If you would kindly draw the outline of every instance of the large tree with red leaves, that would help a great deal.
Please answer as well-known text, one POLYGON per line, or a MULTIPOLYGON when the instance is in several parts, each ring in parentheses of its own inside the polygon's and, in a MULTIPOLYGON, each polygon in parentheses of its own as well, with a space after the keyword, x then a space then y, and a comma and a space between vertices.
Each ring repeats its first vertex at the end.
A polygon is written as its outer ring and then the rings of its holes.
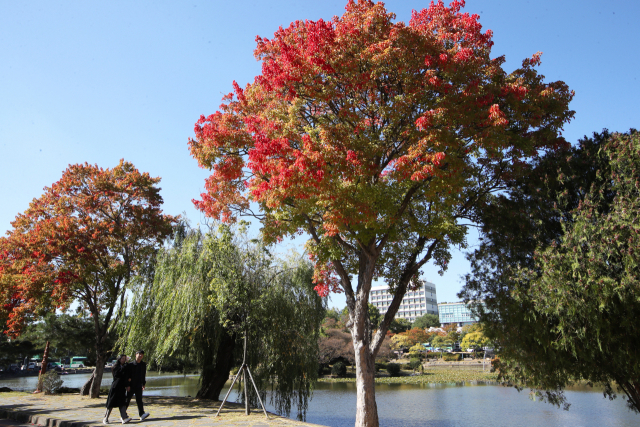
POLYGON ((160 208, 162 201, 157 183, 161 180, 140 172, 129 162, 122 161, 114 169, 104 169, 88 164, 70 165, 59 181, 44 189, 44 194, 33 200, 25 212, 17 216, 6 236, 0 239, 0 294, 3 298, 3 314, 7 321, 4 333, 14 336, 19 334, 25 322, 58 308, 65 308, 75 300, 92 315, 96 338, 97 363, 91 390, 91 397, 97 397, 108 350, 106 343, 109 326, 121 317, 127 284, 145 265, 158 246, 170 232, 174 218, 163 214, 160 208))
POLYGON ((540 63, 539 54, 523 61, 522 67, 509 74, 502 69, 504 57, 490 58, 492 31, 482 32, 477 16, 459 12, 465 1, 454 1, 448 8, 441 2, 414 13, 408 25, 395 21, 395 15, 386 11, 383 4, 366 1, 348 2, 345 14, 330 21, 297 21, 277 31, 272 39, 258 37, 255 55, 262 63, 262 73, 243 89, 234 82, 234 92, 225 97, 219 111, 198 121, 189 148, 201 165, 213 171, 196 206, 210 216, 230 222, 239 215, 253 215, 261 220, 263 237, 273 241, 305 231, 309 234, 308 250, 316 264, 317 292, 345 291, 349 315, 349 325, 355 350, 357 381, 357 426, 378 426, 374 384, 374 358, 407 290, 420 287, 419 270, 429 260, 446 269, 451 245, 465 245, 466 221, 474 219, 474 209, 489 194, 503 188, 504 179, 527 167, 527 159, 565 143, 558 132, 574 113, 567 108, 573 94, 563 82, 545 83, 534 67, 540 63), (372 334, 367 314, 370 288, 375 277, 386 281, 395 297, 376 333, 372 334))

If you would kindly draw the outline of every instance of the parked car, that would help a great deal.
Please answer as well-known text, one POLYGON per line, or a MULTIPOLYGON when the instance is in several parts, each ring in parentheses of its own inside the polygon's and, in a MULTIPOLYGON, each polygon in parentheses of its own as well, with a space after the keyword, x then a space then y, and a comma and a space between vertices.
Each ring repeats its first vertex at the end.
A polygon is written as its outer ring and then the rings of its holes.
POLYGON ((435 347, 434 352, 442 352, 442 349, 440 348, 436 348, 435 347))

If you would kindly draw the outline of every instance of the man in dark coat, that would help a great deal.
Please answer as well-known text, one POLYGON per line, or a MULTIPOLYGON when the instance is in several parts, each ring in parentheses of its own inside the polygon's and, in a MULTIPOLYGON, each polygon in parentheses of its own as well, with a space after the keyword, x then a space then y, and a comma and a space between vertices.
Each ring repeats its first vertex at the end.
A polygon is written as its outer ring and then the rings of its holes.
POLYGON ((129 381, 130 387, 127 393, 126 399, 127 397, 126 406, 128 407, 132 399, 135 394, 140 420, 146 419, 150 414, 144 411, 142 399, 142 393, 145 388, 146 382, 146 364, 144 361, 143 363, 144 353, 143 349, 136 352, 136 356, 134 362, 127 365, 128 367, 130 380, 129 381))

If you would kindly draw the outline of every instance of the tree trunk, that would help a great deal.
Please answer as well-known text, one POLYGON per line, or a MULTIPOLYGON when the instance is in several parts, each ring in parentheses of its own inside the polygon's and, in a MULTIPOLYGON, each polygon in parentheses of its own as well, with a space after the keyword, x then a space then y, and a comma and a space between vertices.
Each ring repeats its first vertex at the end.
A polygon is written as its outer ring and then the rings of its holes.
POLYGON ((36 392, 37 391, 43 392, 42 382, 43 384, 43 378, 46 372, 48 363, 48 358, 50 342, 48 340, 46 343, 40 370, 37 388, 36 392))
POLYGON ((101 351, 97 351, 96 366, 91 376, 80 389, 80 394, 83 396, 89 396, 92 398, 98 398, 100 394, 100 390, 101 382, 103 375, 107 357, 105 353, 101 351))
POLYGON ((356 342, 354 338, 354 344, 356 369, 357 406, 355 427, 378 427, 379 425, 377 406, 375 398, 375 369, 374 360, 366 344, 362 342, 356 342))
POLYGON ((91 384, 90 395, 91 398, 98 398, 100 394, 100 388, 106 362, 106 355, 102 352, 98 352, 97 357, 96 363, 96 367, 93 374, 93 383, 91 384))
POLYGON ((80 395, 83 396, 87 396, 91 393, 90 392, 94 379, 95 375, 95 369, 94 371, 90 377, 80 389, 80 395))
POLYGON ((229 374, 233 364, 233 356, 236 338, 236 334, 231 335, 222 330, 220 341, 218 345, 216 354, 212 364, 204 367, 201 380, 201 386, 195 398, 202 399, 206 399, 220 401, 219 396, 225 384, 229 378, 229 374))
POLYGON ((640 381, 626 380, 619 380, 615 382, 617 382, 619 387, 624 391, 627 396, 627 403, 630 409, 640 412, 640 381))
POLYGON ((377 261, 383 246, 377 247, 374 239, 367 245, 361 245, 362 250, 358 252, 359 260, 357 287, 355 293, 352 286, 350 275, 340 261, 332 261, 335 271, 339 275, 346 298, 349 312, 349 320, 347 325, 351 331, 356 363, 356 384, 357 390, 356 427, 379 427, 379 422, 375 397, 375 368, 374 361, 391 323, 400 306, 410 280, 414 275, 418 274, 420 267, 429 260, 438 242, 437 238, 429 247, 427 253, 420 261, 416 263, 416 257, 422 252, 427 238, 420 237, 421 241, 417 242, 416 248, 407 261, 402 269, 395 287, 395 295, 374 336, 371 332, 372 327, 368 311, 368 302, 377 261))

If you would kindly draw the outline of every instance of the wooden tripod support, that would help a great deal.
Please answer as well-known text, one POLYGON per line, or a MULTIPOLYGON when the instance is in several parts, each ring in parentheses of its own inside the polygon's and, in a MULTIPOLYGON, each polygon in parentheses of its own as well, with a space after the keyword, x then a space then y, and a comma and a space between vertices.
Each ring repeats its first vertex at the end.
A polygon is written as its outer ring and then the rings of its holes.
POLYGON ((248 394, 247 382, 246 378, 248 374, 262 408, 267 419, 269 418, 264 405, 261 399, 260 394, 255 383, 248 366, 246 363, 247 343, 246 333, 245 331, 244 344, 244 352, 242 365, 234 378, 232 383, 221 404, 215 416, 217 417, 222 409, 227 400, 228 397, 232 390, 234 385, 242 373, 243 378, 245 398, 245 414, 249 416, 250 412, 248 394))

